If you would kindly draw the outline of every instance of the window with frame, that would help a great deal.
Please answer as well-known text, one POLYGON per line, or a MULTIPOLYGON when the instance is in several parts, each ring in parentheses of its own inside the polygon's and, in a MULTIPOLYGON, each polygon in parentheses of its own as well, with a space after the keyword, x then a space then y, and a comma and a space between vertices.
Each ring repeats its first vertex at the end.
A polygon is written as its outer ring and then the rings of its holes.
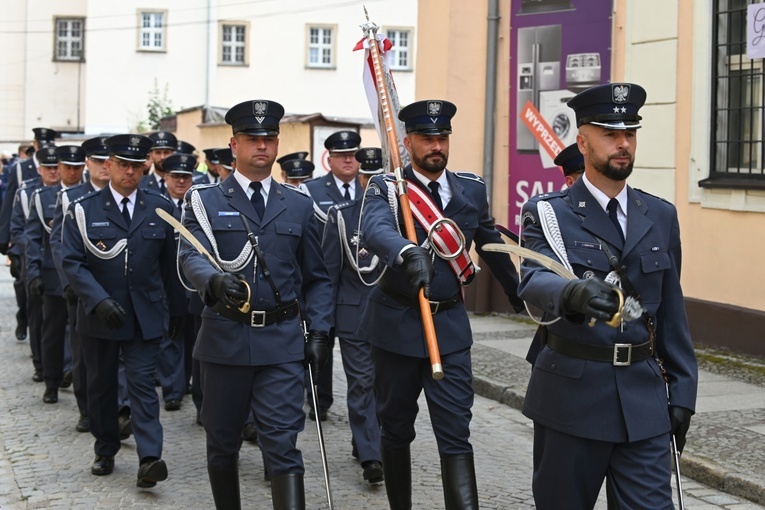
POLYGON ((246 53, 247 39, 247 26, 244 24, 233 24, 227 23, 221 25, 220 29, 221 37, 221 44, 220 63, 224 65, 238 65, 242 66, 247 65, 247 57, 246 53))
POLYGON ((412 69, 412 54, 411 49, 412 39, 411 37, 412 31, 408 29, 388 29, 385 34, 392 44, 391 53, 392 51, 391 70, 408 71, 412 69))
POLYGON ((55 18, 55 38, 54 61, 74 61, 79 62, 84 60, 84 32, 85 18, 55 18))
POLYGON ((335 64, 334 53, 335 53, 334 46, 335 40, 333 27, 326 27, 312 26, 308 28, 308 51, 307 66, 311 68, 334 68, 335 64))
POLYGON ((160 11, 141 11, 139 14, 139 37, 138 44, 139 50, 148 51, 165 51, 166 45, 166 12, 160 11))
POLYGON ((763 86, 765 75, 761 59, 749 60, 746 55, 747 35, 747 6, 755 2, 751 0, 715 0, 713 4, 712 91, 712 108, 710 168, 709 177, 699 182, 702 187, 716 187, 737 188, 760 187, 765 185, 763 166, 765 162, 765 146, 763 138, 763 126, 765 122, 765 90, 763 86))

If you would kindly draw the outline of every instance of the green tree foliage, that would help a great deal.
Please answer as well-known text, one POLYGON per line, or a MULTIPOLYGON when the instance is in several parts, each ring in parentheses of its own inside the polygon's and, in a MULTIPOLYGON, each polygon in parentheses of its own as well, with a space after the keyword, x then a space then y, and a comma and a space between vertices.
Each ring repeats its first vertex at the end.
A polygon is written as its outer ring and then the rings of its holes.
POLYGON ((159 87, 155 78, 153 90, 149 94, 149 100, 147 105, 148 115, 148 123, 151 130, 158 130, 160 127, 160 119, 167 116, 173 115, 175 111, 168 96, 168 85, 165 84, 164 90, 160 96, 159 87))

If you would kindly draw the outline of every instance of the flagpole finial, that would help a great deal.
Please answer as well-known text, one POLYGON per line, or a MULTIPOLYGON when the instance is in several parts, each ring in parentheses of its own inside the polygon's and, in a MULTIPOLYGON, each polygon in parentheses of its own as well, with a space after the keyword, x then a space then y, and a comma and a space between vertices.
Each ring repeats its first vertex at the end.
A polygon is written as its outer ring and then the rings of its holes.
POLYGON ((365 6, 363 6, 364 11, 367 22, 369 22, 369 19, 368 12, 365 6))

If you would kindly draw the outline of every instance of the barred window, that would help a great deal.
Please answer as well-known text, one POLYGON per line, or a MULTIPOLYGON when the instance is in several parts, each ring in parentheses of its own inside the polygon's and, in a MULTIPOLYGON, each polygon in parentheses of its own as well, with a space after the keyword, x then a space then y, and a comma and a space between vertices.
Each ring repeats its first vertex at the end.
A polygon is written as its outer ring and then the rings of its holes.
POLYGON ((221 52, 220 63, 227 65, 247 65, 246 52, 246 25, 223 24, 221 27, 221 52))
POLYGON ((392 45, 391 51, 393 55, 391 66, 392 70, 412 70, 411 51, 411 30, 405 29, 389 29, 386 34, 392 45))
POLYGON ((307 66, 310 68, 333 68, 335 64, 334 61, 334 32, 332 27, 318 27, 314 26, 308 28, 308 51, 307 66))
POLYGON ((55 18, 55 41, 54 60, 59 61, 74 61, 78 62, 84 60, 84 30, 85 18, 55 18))
POLYGON ((713 4, 713 48, 711 154, 712 167, 708 178, 700 182, 701 187, 746 187, 755 182, 765 182, 763 167, 765 148, 763 141, 763 126, 765 122, 765 91, 763 87, 764 74, 762 59, 749 60, 746 55, 747 6, 755 0, 715 0, 713 4))
POLYGON ((165 51, 166 47, 166 12, 142 11, 139 14, 139 31, 138 44, 139 50, 148 51, 165 51))

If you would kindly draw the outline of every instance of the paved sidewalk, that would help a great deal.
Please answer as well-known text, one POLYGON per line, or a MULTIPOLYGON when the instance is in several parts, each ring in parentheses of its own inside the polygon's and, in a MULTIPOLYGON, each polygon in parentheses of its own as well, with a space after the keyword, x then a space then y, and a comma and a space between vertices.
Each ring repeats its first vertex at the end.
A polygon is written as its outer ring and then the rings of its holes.
MULTIPOLYGON (((681 463, 681 474, 709 487, 765 505, 765 387, 700 369, 696 413, 693 417, 681 463)), ((470 318, 476 344, 473 349, 474 386, 477 393, 518 409, 522 406, 531 366, 524 359, 536 327, 529 320, 514 316, 490 315, 475 315, 470 318)))

